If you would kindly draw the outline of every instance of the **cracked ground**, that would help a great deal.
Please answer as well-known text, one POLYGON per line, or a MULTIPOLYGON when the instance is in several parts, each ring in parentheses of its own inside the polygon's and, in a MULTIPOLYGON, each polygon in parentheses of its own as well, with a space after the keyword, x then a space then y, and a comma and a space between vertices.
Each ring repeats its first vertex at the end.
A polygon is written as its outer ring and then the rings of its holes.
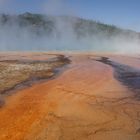
MULTIPOLYGON (((110 66, 97 61, 92 60, 98 57, 94 55, 73 55, 70 57, 71 62, 63 72, 58 76, 48 81, 41 83, 34 84, 30 87, 17 91, 12 95, 7 97, 5 105, 0 109, 0 140, 140 140, 140 102, 135 93, 126 86, 121 83, 121 82, 114 78, 114 69, 110 66)), ((140 64, 139 59, 131 57, 125 56, 107 56, 111 59, 121 63, 126 64, 132 67, 139 68, 140 64)))

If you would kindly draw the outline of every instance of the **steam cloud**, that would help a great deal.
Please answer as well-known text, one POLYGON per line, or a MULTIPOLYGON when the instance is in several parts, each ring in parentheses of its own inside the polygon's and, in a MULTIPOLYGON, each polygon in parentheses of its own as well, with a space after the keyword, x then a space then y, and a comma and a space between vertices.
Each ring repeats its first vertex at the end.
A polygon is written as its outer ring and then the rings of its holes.
MULTIPOLYGON (((35 33, 34 30, 34 25, 30 26, 20 26, 19 21, 14 19, 7 23, 3 25, 0 20, 0 50, 3 51, 11 51, 9 50, 16 51, 69 51, 83 51, 92 52, 90 51, 97 52, 106 52, 127 53, 139 53, 140 51, 140 36, 139 34, 134 32, 131 34, 131 38, 125 37, 124 35, 118 34, 114 36, 108 37, 108 33, 104 33, 102 36, 102 33, 98 28, 93 30, 96 30, 97 34, 90 35, 85 33, 85 35, 81 37, 78 37, 75 29, 74 26, 78 19, 74 17, 67 17, 66 19, 58 16, 52 18, 55 25, 54 29, 51 33, 51 35, 45 34, 44 30, 41 28, 39 28, 39 34, 35 33)), ((48 6, 43 7, 47 9, 46 12, 50 15, 54 15, 63 8, 63 5, 58 2, 58 0, 49 0, 48 6)), ((1 5, 5 2, 2 0, 0 0, 0 5, 1 5)), ((83 26, 83 30, 86 30, 87 27, 83 26)), ((61 11, 62 14, 65 11, 61 11)), ((44 20, 46 20, 47 21, 48 20, 44 18, 44 20)), ((60 2, 63 3, 63 0, 60 2)))

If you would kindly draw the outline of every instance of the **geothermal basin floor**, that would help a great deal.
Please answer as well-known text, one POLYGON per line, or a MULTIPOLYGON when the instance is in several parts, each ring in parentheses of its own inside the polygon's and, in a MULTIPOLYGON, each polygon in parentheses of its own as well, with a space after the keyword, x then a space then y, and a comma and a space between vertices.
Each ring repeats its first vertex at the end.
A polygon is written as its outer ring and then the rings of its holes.
MULTIPOLYGON (((0 140, 140 140, 140 100, 137 95, 139 91, 136 92, 130 89, 122 82, 115 78, 114 73, 114 68, 107 64, 101 62, 101 56, 83 54, 79 55, 69 55, 70 62, 62 73, 52 79, 40 83, 36 83, 29 87, 17 91, 6 98, 6 103, 0 109, 0 140)), ((127 65, 136 69, 140 69, 140 59, 127 56, 115 56, 111 55, 106 57, 115 62, 127 65)))

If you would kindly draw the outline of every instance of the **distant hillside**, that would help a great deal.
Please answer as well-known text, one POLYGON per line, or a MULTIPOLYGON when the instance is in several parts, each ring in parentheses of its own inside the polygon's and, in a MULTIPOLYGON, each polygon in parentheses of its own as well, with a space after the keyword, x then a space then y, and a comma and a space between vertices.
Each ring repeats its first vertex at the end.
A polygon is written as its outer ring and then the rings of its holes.
POLYGON ((98 22, 91 20, 87 20, 80 18, 76 17, 62 16, 53 17, 55 16, 47 16, 39 14, 23 13, 25 14, 17 15, 12 15, 14 16, 2 14, 0 16, 0 24, 1 26, 10 25, 15 25, 20 27, 27 28, 38 35, 44 35, 44 34, 48 36, 54 36, 60 38, 62 37, 64 32, 66 36, 66 33, 71 34, 69 33, 73 32, 77 38, 90 37, 100 37, 100 36, 104 37, 109 38, 113 36, 119 36, 117 35, 124 36, 131 39, 136 37, 139 38, 140 38, 140 34, 134 31, 121 29, 113 25, 109 25, 98 22))
POLYGON ((67 16, 49 16, 38 14, 25 13, 20 15, 12 15, 0 14, 0 51, 4 50, 5 51, 9 50, 20 51, 24 50, 29 51, 68 51, 83 51, 116 52, 132 52, 130 53, 140 52, 140 34, 134 31, 122 29, 117 27, 113 25, 109 25, 98 22, 92 20, 88 20, 77 17, 67 16))

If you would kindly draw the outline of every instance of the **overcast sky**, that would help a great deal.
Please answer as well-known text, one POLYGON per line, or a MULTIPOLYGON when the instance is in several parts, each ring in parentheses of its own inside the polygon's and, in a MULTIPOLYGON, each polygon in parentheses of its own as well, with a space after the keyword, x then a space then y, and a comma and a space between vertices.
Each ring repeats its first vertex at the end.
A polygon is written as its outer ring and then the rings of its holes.
POLYGON ((0 0, 0 13, 4 13, 19 14, 26 12, 40 13, 52 15, 67 15, 78 16, 84 18, 91 19, 103 22, 105 23, 112 24, 116 25, 120 27, 132 29, 138 31, 140 31, 140 0, 0 0))

